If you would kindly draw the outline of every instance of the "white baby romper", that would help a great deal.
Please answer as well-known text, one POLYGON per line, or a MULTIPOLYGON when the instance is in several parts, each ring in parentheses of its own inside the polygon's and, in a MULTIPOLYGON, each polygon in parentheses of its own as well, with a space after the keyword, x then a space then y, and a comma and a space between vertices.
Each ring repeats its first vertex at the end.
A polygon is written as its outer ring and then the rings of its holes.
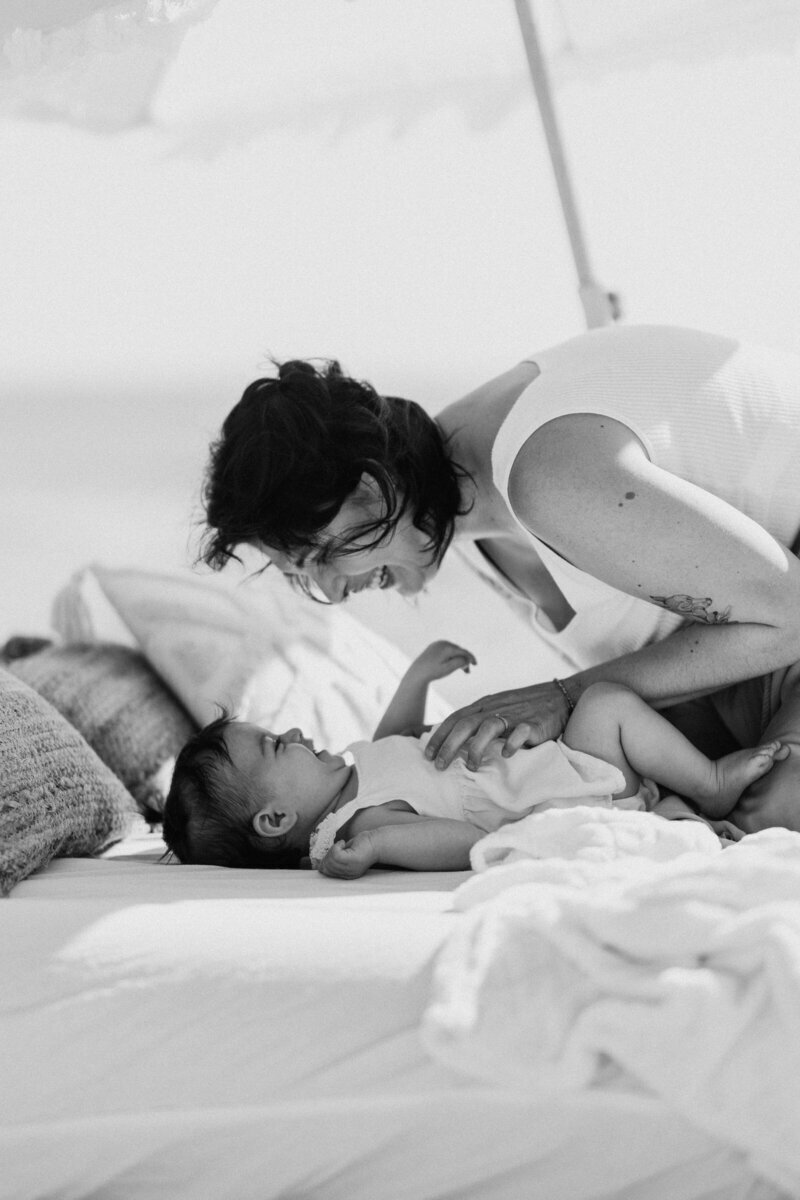
MULTIPOLYGON (((553 740, 506 758, 502 756, 503 741, 492 742, 478 771, 469 770, 461 754, 446 771, 440 771, 423 755, 430 733, 420 738, 393 736, 373 742, 355 742, 342 755, 358 774, 358 795, 322 821, 311 836, 310 857, 315 867, 334 843, 338 832, 358 811, 397 800, 405 801, 420 815, 466 821, 489 833, 510 821, 515 821, 537 810, 580 805, 613 806, 612 794, 625 788, 624 776, 616 767, 553 740)), ((649 809, 657 796, 647 785, 637 795, 615 802, 621 808, 649 809)))

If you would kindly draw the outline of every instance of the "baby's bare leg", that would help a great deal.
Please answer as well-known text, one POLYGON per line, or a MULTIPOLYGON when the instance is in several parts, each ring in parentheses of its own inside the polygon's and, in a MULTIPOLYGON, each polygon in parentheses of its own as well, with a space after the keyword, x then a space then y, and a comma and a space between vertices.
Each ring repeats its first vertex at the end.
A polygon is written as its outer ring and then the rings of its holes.
POLYGON ((720 819, 728 814, 745 788, 770 769, 776 756, 785 753, 778 741, 750 750, 743 750, 714 762, 697 749, 680 731, 629 689, 616 684, 596 684, 586 690, 570 718, 564 734, 564 741, 569 747, 591 753, 620 768, 626 779, 626 788, 619 796, 631 796, 638 788, 641 776, 648 776, 664 786, 696 802, 702 814, 713 819, 720 819))
POLYGON ((632 796, 640 788, 642 774, 632 763, 627 754, 623 742, 622 728, 627 710, 636 702, 643 703, 637 695, 621 685, 598 683, 590 686, 584 691, 568 721, 563 734, 563 741, 568 747, 591 754, 617 767, 625 777, 626 787, 618 796, 632 796))

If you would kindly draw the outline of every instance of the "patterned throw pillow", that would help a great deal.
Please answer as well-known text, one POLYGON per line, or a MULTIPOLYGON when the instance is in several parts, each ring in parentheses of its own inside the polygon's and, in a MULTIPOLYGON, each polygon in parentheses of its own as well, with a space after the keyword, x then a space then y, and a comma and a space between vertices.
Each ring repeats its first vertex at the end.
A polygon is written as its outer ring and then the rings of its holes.
POLYGON ((135 803, 120 781, 100 760, 78 732, 34 690, 4 669, 0 669, 0 893, 7 895, 17 883, 59 856, 95 856, 108 844, 124 836, 136 812, 135 803))
POLYGON ((121 645, 98 644, 88 645, 52 646, 12 662, 9 669, 48 701, 80 733, 92 749, 133 795, 142 814, 152 823, 159 821, 175 755, 197 727, 179 700, 171 693, 141 653, 121 645))

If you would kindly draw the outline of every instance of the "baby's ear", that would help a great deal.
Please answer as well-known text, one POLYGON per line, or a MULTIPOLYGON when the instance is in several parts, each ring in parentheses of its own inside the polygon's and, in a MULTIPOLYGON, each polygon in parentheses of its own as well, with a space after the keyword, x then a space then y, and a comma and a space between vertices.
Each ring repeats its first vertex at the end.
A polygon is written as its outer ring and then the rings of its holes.
POLYGON ((258 836, 268 838, 283 837, 293 828, 299 816, 285 805, 275 804, 268 804, 256 812, 252 818, 252 828, 258 836))

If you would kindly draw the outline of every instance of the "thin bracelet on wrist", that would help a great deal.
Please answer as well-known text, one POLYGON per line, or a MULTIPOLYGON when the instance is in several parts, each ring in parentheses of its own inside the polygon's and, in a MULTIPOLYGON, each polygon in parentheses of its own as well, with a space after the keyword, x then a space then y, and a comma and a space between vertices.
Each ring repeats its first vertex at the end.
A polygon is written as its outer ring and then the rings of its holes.
POLYGON ((566 700, 568 708, 569 715, 571 715, 575 708, 575 702, 569 692, 564 682, 558 678, 554 678, 552 682, 557 685, 566 700))

